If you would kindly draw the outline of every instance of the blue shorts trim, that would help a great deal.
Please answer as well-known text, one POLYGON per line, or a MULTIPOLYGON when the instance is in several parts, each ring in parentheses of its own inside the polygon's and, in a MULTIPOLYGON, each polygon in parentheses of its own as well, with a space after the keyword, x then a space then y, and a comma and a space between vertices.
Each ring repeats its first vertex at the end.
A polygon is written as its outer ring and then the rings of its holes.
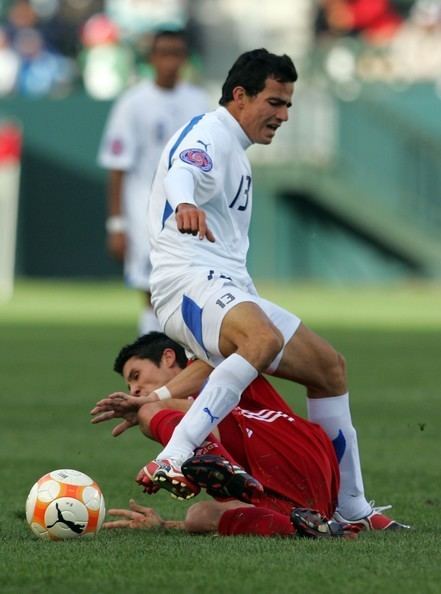
POLYGON ((192 299, 184 295, 181 306, 181 311, 184 322, 193 335, 200 346, 206 351, 203 340, 202 323, 202 315, 203 309, 198 306, 192 299))

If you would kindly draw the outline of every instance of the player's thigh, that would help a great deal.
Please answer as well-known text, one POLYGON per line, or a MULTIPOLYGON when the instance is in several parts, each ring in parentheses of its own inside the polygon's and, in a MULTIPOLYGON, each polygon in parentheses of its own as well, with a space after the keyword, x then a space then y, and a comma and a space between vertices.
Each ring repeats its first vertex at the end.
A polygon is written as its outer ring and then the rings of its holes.
POLYGON ((288 379, 304 385, 313 391, 323 392, 323 395, 336 395, 346 391, 345 363, 343 357, 323 338, 301 323, 297 331, 287 343, 279 366, 274 375, 288 379))
POLYGON ((222 321, 218 338, 219 351, 225 357, 235 352, 239 352, 249 360, 259 358, 258 352, 270 349, 275 351, 273 357, 283 347, 283 337, 276 327, 258 304, 250 302, 244 302, 237 305, 226 314, 222 321))
POLYGON ((175 311, 165 323, 165 331, 170 337, 184 345, 189 351, 199 358, 207 361, 215 367, 226 357, 235 352, 239 352, 252 363, 265 359, 266 350, 275 356, 295 332, 301 320, 293 314, 266 300, 235 286, 230 282, 218 280, 208 283, 204 280, 197 280, 186 290, 175 311))
POLYGON ((188 351, 200 359, 207 361, 211 366, 216 366, 222 361, 224 357, 219 348, 219 337, 222 323, 232 310, 240 305, 256 303, 257 297, 235 286, 230 282, 218 279, 209 282, 199 279, 192 283, 179 298, 175 312, 165 321, 165 332, 171 338, 184 345, 188 351))

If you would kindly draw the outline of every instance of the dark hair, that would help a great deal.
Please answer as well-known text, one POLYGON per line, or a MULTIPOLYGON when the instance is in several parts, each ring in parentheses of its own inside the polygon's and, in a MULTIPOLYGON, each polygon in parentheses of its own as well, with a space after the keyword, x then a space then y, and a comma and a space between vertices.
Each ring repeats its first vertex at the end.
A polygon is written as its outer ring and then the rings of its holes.
POLYGON ((126 362, 132 357, 136 357, 142 359, 148 359, 154 363, 159 367, 164 350, 168 348, 172 349, 175 353, 177 362, 180 368, 185 368, 187 361, 184 348, 161 332, 151 332, 141 336, 132 343, 124 346, 118 354, 115 360, 113 370, 122 375, 123 368, 126 362))
POLYGON ((243 53, 232 66, 222 87, 222 95, 219 101, 219 105, 225 105, 233 100, 233 89, 241 85, 249 96, 255 96, 264 89, 267 78, 273 78, 280 82, 295 82, 298 77, 296 69, 290 57, 285 54, 280 56, 269 52, 262 48, 243 53))
POLYGON ((150 53, 154 52, 156 48, 157 42, 161 39, 165 37, 182 40, 187 46, 188 42, 187 37, 185 30, 170 30, 164 29, 156 32, 153 37, 151 42, 150 53))

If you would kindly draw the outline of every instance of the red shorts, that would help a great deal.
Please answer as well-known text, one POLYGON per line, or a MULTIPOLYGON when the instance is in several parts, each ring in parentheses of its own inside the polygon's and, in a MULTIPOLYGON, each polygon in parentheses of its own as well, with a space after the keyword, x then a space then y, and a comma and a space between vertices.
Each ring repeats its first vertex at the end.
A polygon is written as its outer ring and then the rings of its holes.
MULTIPOLYGON (((221 441, 232 457, 264 486, 265 492, 259 501, 253 501, 257 506, 268 508, 287 514, 294 507, 305 507, 316 509, 329 518, 334 514, 339 486, 339 468, 332 443, 320 427, 296 415, 284 401, 268 381, 259 376, 243 393, 239 407, 233 410, 219 425, 221 441)), ((176 410, 174 415, 170 415, 170 409, 156 413, 152 420, 150 428, 153 438, 159 441, 164 423, 168 425, 167 433, 171 433, 184 414, 176 410)))
POLYGON ((339 469, 333 445, 325 433, 319 426, 304 419, 293 413, 269 382, 262 377, 258 377, 243 394, 239 407, 233 410, 219 426, 222 443, 234 458, 253 476, 263 484, 266 493, 257 504, 288 514, 293 506, 317 509, 327 517, 331 517, 335 510, 339 486, 339 469))

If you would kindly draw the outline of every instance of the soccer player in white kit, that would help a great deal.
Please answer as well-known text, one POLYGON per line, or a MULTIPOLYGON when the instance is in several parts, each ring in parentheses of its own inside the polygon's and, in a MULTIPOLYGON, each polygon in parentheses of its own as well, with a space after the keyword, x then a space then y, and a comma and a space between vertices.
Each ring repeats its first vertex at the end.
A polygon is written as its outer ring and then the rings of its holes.
POLYGON ((149 242, 147 236, 147 203, 153 177, 164 146, 173 133, 190 118, 207 110, 208 104, 206 94, 199 88, 179 80, 179 74, 186 61, 187 47, 184 33, 175 31, 161 31, 155 35, 151 49, 150 60, 155 72, 155 79, 142 81, 131 88, 115 103, 108 120, 101 144, 98 157, 100 165, 109 170, 108 195, 108 206, 109 216, 106 223, 109 250, 117 259, 124 260, 125 282, 131 287, 146 293, 146 303, 139 320, 139 333, 144 334, 159 327, 150 305, 150 277, 149 242))
MULTIPOLYGON (((175 430, 170 441, 157 458, 144 467, 145 485, 153 483, 166 488, 180 496, 193 496, 192 487, 179 468, 213 429, 238 404, 242 392, 260 372, 270 373, 306 386, 309 419, 321 425, 333 442, 339 461, 341 480, 337 513, 341 521, 353 521, 382 515, 365 499, 356 432, 351 421, 344 360, 327 342, 307 328, 295 315, 259 297, 246 268, 248 233, 252 203, 252 172, 245 151, 253 143, 270 144, 278 128, 287 120, 297 74, 289 56, 278 56, 261 49, 245 53, 233 65, 224 84, 219 108, 213 112, 194 118, 171 138, 163 152, 154 181, 149 207, 149 230, 153 270, 151 278, 152 302, 161 325, 166 334, 215 368, 197 399, 175 430)), ((165 386, 151 394, 152 400, 170 397, 170 390, 165 386)))

